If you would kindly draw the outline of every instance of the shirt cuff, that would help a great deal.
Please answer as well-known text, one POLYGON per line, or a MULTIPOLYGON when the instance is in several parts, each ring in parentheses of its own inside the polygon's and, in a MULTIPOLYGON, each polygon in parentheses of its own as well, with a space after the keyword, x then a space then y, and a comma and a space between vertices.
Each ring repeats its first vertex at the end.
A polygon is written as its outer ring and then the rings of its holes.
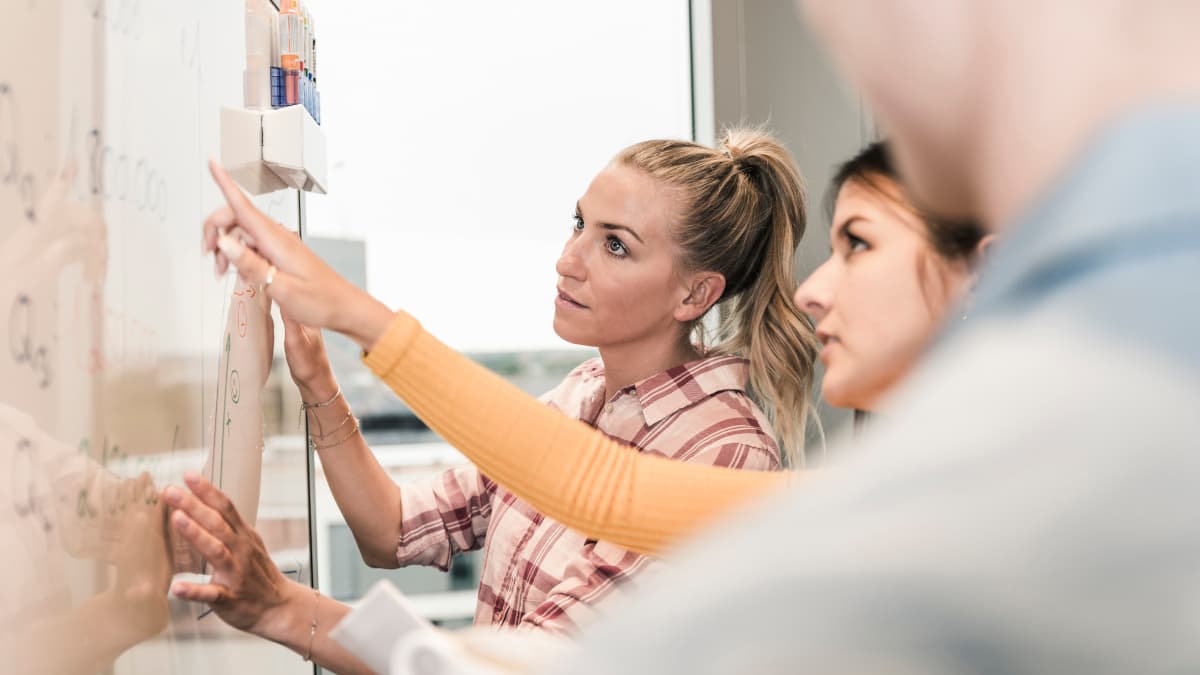
POLYGON ((386 330, 369 352, 363 352, 362 362, 379 377, 384 378, 393 370, 404 356, 414 339, 422 330, 419 322, 405 311, 398 311, 386 330))

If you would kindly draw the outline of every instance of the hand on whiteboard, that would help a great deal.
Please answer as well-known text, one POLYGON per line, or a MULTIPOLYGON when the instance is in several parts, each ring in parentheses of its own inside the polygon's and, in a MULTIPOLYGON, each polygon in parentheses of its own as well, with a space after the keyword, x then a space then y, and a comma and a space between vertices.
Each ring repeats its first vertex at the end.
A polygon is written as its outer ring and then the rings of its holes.
POLYGON ((209 563, 213 572, 211 582, 207 584, 176 582, 171 589, 175 596, 196 602, 207 603, 227 623, 236 628, 250 632, 259 632, 272 614, 281 611, 287 598, 287 580, 271 559, 261 538, 252 528, 246 525, 230 499, 201 476, 190 472, 183 477, 191 492, 176 486, 168 486, 163 492, 164 501, 176 510, 171 514, 171 523, 209 563))
POLYGON ((130 644, 149 638, 161 631, 168 624, 169 610, 166 594, 172 571, 172 567, 164 530, 164 507, 148 474, 144 473, 126 484, 130 496, 121 536, 121 545, 116 566, 116 580, 111 590, 114 605, 121 615, 119 624, 130 633, 127 638, 130 644))
POLYGON ((210 161, 210 171, 228 203, 210 215, 203 224, 203 249, 215 254, 217 272, 222 273, 233 263, 242 278, 251 284, 263 284, 267 293, 295 321, 317 328, 329 328, 345 334, 367 349, 381 335, 392 317, 391 310, 339 275, 310 250, 292 233, 257 209, 215 161, 210 161))
POLYGON ((292 378, 300 391, 303 401, 325 401, 337 393, 337 384, 325 348, 320 329, 307 327, 291 319, 287 312, 281 312, 285 330, 284 346, 286 358, 292 378))
MULTIPOLYGON (((36 288, 54 281, 67 266, 78 263, 82 266, 84 281, 96 285, 104 283, 107 260, 107 233, 103 220, 87 205, 76 203, 68 198, 67 192, 74 177, 73 169, 67 168, 50 182, 40 200, 36 210, 38 216, 36 222, 17 226, 9 237, 0 241, 0 268, 4 269, 3 281, 7 284, 18 284, 25 288, 36 288)), ((5 288, 3 293, 6 297, 10 292, 5 288)))

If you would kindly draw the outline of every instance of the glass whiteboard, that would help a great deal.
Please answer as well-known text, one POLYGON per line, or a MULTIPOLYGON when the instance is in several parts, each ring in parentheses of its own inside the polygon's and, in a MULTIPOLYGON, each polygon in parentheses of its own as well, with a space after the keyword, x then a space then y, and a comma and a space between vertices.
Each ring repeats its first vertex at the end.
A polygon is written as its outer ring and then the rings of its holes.
MULTIPOLYGON (((200 255, 200 222, 222 202, 206 171, 206 159, 219 153, 220 107, 242 105, 244 0, 177 3, 124 0, 21 0, 6 4, 0 30, 0 305, 4 349, 0 356, 0 532, 6 553, 0 560, 0 652, 14 671, 138 673, 311 672, 312 667, 283 647, 233 631, 203 607, 167 599, 167 584, 174 571, 202 571, 201 563, 164 537, 157 491, 189 470, 203 471, 232 495, 257 526, 281 569, 308 584, 311 576, 309 461, 295 394, 282 359, 282 327, 260 292, 230 277, 214 279, 210 261, 200 255)), ((300 229, 300 199, 294 190, 258 197, 259 206, 286 225, 300 229)))

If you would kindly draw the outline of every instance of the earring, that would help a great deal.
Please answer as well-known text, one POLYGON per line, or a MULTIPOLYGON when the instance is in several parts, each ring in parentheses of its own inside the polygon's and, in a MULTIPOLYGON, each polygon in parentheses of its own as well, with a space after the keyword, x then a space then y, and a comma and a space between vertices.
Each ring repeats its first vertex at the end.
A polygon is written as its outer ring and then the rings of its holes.
POLYGON ((962 307, 962 313, 960 317, 960 321, 964 321, 967 319, 974 304, 975 298, 974 289, 972 288, 971 292, 965 297, 962 307))

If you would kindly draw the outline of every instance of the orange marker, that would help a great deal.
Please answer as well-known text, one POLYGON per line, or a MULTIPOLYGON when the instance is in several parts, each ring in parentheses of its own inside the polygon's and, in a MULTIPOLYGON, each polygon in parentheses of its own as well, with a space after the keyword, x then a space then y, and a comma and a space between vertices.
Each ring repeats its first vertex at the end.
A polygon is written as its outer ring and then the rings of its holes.
POLYGON ((304 65, 301 55, 303 32, 302 18, 298 8, 297 0, 282 0, 279 19, 279 31, 280 67, 284 72, 286 105, 292 105, 299 102, 299 77, 304 65))

